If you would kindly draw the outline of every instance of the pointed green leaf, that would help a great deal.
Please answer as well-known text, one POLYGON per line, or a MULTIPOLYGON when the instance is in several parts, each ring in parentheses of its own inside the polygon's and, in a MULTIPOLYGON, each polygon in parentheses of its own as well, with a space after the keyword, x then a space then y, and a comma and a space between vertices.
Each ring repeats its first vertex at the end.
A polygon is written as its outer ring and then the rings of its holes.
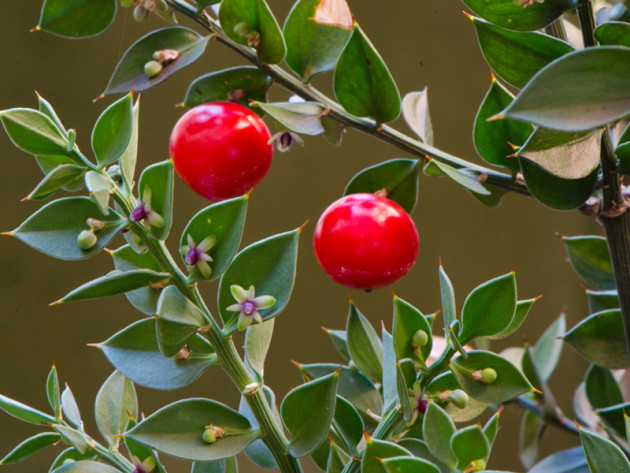
POLYGON ((535 163, 525 159, 519 159, 523 176, 528 189, 536 199, 545 205, 557 210, 572 210, 583 205, 585 201, 589 198, 594 190, 597 180, 598 172, 596 168, 590 175, 580 179, 566 179, 560 178, 548 172, 535 163))
POLYGON ((477 113, 475 120, 473 132, 474 145, 480 156, 489 163, 509 168, 513 175, 521 169, 517 160, 508 156, 514 154, 514 149, 512 145, 518 146, 523 145, 534 129, 530 124, 507 119, 503 120, 488 121, 488 119, 505 109, 513 100, 513 95, 493 76, 491 85, 477 113))
POLYGON ((121 473, 119 469, 113 467, 106 464, 94 461, 84 460, 70 462, 56 469, 51 473, 121 473))
POLYGON ((259 436, 259 431, 253 428, 249 421, 236 411, 216 401, 204 399, 189 399, 179 401, 164 407, 148 417, 138 424, 125 435, 130 438, 161 452, 180 458, 193 461, 211 461, 231 457, 244 450, 246 446, 259 436), (206 443, 201 439, 207 425, 213 425, 226 430, 224 435, 211 444, 206 443))
POLYGON ((385 459, 383 460, 383 464, 387 473, 438 473, 441 471, 435 465, 425 460, 418 458, 403 456, 405 457, 396 457, 385 459))
POLYGON ((199 328, 207 325, 206 318, 202 310, 185 297, 175 286, 168 286, 161 293, 158 303, 156 325, 157 337, 160 350, 164 356, 173 356, 177 354, 181 348, 185 345, 189 338, 195 334, 199 328))
POLYGON ((192 466, 191 473, 238 473, 238 470, 236 457, 231 457, 226 459, 210 462, 195 462, 192 466))
POLYGON ((36 92, 38 100, 38 107, 40 112, 41 112, 49 118, 63 135, 64 137, 68 138, 68 132, 62 123, 60 119, 51 104, 36 92))
POLYGON ((580 430, 580 437, 591 473, 605 473, 609 472, 624 473, 630 472, 630 463, 620 448, 610 441, 593 433, 584 430, 580 430))
POLYGON ((156 337, 156 322, 154 318, 149 318, 134 323, 116 334, 106 341, 98 345, 113 366, 136 384, 154 389, 167 390, 177 389, 188 385, 195 381, 206 369, 217 362, 217 358, 209 345, 200 336, 194 347, 191 347, 191 356, 186 359, 167 358, 161 354, 156 337))
POLYGON ((619 21, 609 21, 598 26, 594 32, 594 36, 600 45, 616 45, 630 47, 630 26, 628 23, 619 21))
POLYGON ((67 294, 57 302, 67 302, 86 299, 106 297, 123 293, 140 288, 148 286, 153 283, 161 282, 170 278, 170 273, 165 273, 142 269, 122 272, 115 270, 106 275, 91 281, 75 289, 67 294))
POLYGON ((190 85, 186 93, 183 103, 187 107, 193 107, 204 103, 218 101, 234 101, 248 107, 251 101, 257 101, 266 102, 268 90, 272 83, 272 79, 267 75, 255 67, 235 67, 203 75, 194 80, 190 85))
POLYGON ((45 0, 41 12, 41 16, 37 28, 61 36, 73 38, 87 37, 97 35, 104 31, 112 22, 116 13, 116 0, 45 0))
POLYGON ((531 31, 541 29, 558 19, 562 14, 576 6, 577 0, 561 0, 549 1, 541 3, 535 2, 523 9, 523 2, 510 0, 494 0, 490 2, 486 0, 464 0, 464 3, 473 11, 484 19, 504 28, 520 31, 531 31))
POLYGON ((10 415, 16 418, 29 423, 40 425, 46 425, 55 423, 57 421, 53 417, 36 409, 14 400, 0 394, 0 409, 10 415))
POLYGON ((457 319, 454 289, 448 276, 441 264, 439 265, 439 278, 441 299, 442 311, 444 323, 444 327, 448 328, 457 319))
POLYGON ((29 438, 24 441, 17 446, 3 458, 0 461, 0 465, 15 463, 25 459, 37 452, 59 441, 62 437, 57 433, 46 432, 48 433, 42 433, 29 438))
MULTIPOLYGON (((113 251, 112 256, 115 268, 120 271, 127 272, 142 269, 158 272, 161 270, 160 266, 152 255, 148 252, 142 254, 136 253, 129 245, 125 245, 113 251)), ((131 303, 131 304, 146 315, 154 315, 157 311, 157 304, 160 293, 158 289, 149 285, 145 287, 124 293, 131 303)))
POLYGON ((503 113, 506 117, 527 121, 551 129, 567 131, 582 131, 600 127, 625 116, 630 112, 630 100, 624 92, 630 85, 630 49, 616 46, 602 46, 595 48, 589 48, 571 53, 553 62, 539 71, 503 113))
POLYGON ((100 388, 97 395, 95 403, 95 420, 100 433, 107 441, 110 446, 117 446, 120 439, 114 437, 125 432, 130 417, 135 420, 138 413, 138 406, 135 388, 132 382, 118 371, 114 371, 100 388))
POLYGON ((408 159, 393 159, 367 168, 355 175, 349 183, 344 191, 344 195, 359 193, 372 193, 385 190, 387 198, 395 202, 405 209, 408 213, 412 212, 417 200, 418 190, 418 178, 420 167, 419 161, 408 159))
POLYGON ((112 180, 97 172, 93 171, 88 171, 85 176, 85 185, 89 192, 89 197, 99 208, 101 212, 106 216, 109 212, 110 193, 114 188, 115 186, 112 180))
POLYGON ((247 358, 248 366, 252 368, 261 381, 263 377, 263 371, 265 359, 271 342, 274 325, 274 319, 271 319, 261 324, 250 325, 246 331, 244 350, 247 358))
POLYGON ((483 428, 484 434, 488 440, 491 449, 499 428, 498 421, 499 423, 500 409, 488 420, 483 428))
POLYGON ((397 362, 395 371, 396 381, 397 397, 400 403, 400 406, 403 412, 403 420, 410 422, 413 417, 414 411, 414 407, 411 402, 408 392, 409 384, 405 375, 401 364, 397 362))
POLYGON ((61 405, 64 419, 74 426, 83 431, 83 423, 79 409, 78 405, 72 392, 70 388, 67 383, 61 395, 61 405))
POLYGON ((561 451, 553 454, 542 460, 529 470, 529 473, 590 473, 584 453, 583 447, 576 447, 570 449, 561 451))
POLYGON ((248 41, 255 47, 259 60, 267 64, 276 64, 282 61, 286 52, 286 48, 280 28, 267 3, 263 0, 222 0, 219 12, 219 19, 224 32, 232 40, 243 45, 248 45, 248 41), (241 36, 243 30, 249 30, 246 35, 241 36), (250 39, 244 36, 251 36, 250 39))
POLYGON ((329 336, 333 344, 338 351, 345 359, 349 361, 351 357, 348 350, 347 341, 347 335, 345 330, 331 330, 323 327, 323 329, 329 336))
POLYGON ((576 237, 563 237, 562 239, 566 247, 572 266, 583 281, 590 285, 600 289, 613 290, 616 286, 606 239, 602 237, 594 236, 578 236, 576 237))
POLYGON ((426 389, 427 394, 431 395, 434 400, 449 416, 455 422, 467 422, 476 418, 484 412, 488 406, 487 403, 477 400, 473 398, 469 398, 466 406, 462 408, 456 406, 451 402, 440 402, 439 398, 442 393, 462 388, 456 377, 451 371, 447 371, 438 376, 430 382, 426 389))
POLYGON ((64 444, 74 447, 80 454, 84 455, 95 446, 94 440, 81 431, 65 425, 57 424, 52 427, 61 435, 64 444))
POLYGON ((27 153, 38 155, 50 155, 69 156, 70 154, 67 149, 68 145, 68 139, 65 135, 50 118, 43 113, 32 109, 22 108, 5 110, 0 112, 0 119, 8 136, 15 146, 27 153))
POLYGON ((163 226, 158 228, 153 226, 150 227, 151 234, 162 241, 167 238, 171 226, 172 216, 174 176, 174 164, 172 160, 167 160, 159 162, 145 168, 140 177, 138 187, 138 192, 141 200, 148 187, 150 189, 151 197, 151 210, 160 215, 163 219, 163 226))
POLYGON ((417 309, 398 297, 394 297, 394 311, 393 330, 394 348, 397 359, 411 358, 417 361, 425 362, 431 353, 433 344, 432 342, 431 327, 423 314, 417 309), (426 333, 427 337, 427 342, 421 346, 416 346, 413 341, 415 335, 418 331, 422 331, 426 333))
POLYGON ((589 312, 591 314, 605 310, 619 308, 620 306, 619 298, 616 290, 600 291, 586 290, 587 300, 588 300, 589 312))
POLYGON ((426 87, 421 91, 415 92, 411 92, 405 95, 401 102, 402 108, 403 118, 411 130, 425 143, 429 145, 433 145, 433 128, 429 112, 428 103, 428 90, 426 87))
POLYGON ((451 368, 463 389, 472 397, 485 403, 498 403, 510 400, 531 390, 532 386, 520 371, 511 363, 500 356, 490 352, 473 350, 468 352, 468 357, 458 356, 451 360, 451 368), (473 379, 473 373, 478 370, 483 370, 487 368, 495 369, 497 376, 493 382, 487 384, 473 379))
POLYGON ((361 462, 361 473, 386 473, 387 471, 382 463, 384 459, 403 456, 410 456, 410 452, 394 443, 375 439, 369 439, 365 448, 361 462))
POLYGON ((580 322, 564 335, 563 340, 568 343, 579 353, 592 363, 609 369, 620 369, 630 366, 630 359, 627 352, 625 342, 623 324, 620 310, 616 309, 595 313, 580 322))
POLYGON ((367 319, 359 311, 354 303, 350 300, 350 307, 348 315, 346 328, 349 352, 353 361, 362 373, 363 373, 375 382, 382 382, 382 376, 383 350, 381 342, 376 332, 367 319))
MULTIPOLYGON (((97 458, 94 452, 87 452, 84 454, 82 454, 75 449, 71 447, 65 450, 58 455, 53 462, 47 472, 51 473, 59 468, 64 465, 64 462, 69 459, 75 462, 86 460, 96 460, 97 458)), ((71 462, 68 461, 66 464, 71 462)))
POLYGON ((385 123, 395 120, 400 113, 401 103, 400 95, 394 80, 381 57, 356 22, 353 33, 342 52, 335 68, 334 77, 334 87, 335 95, 341 105, 351 114, 361 117, 373 117, 377 123, 385 123))
POLYGON ((563 345, 561 338, 566 333, 566 320, 564 314, 561 314, 545 331, 540 337, 533 348, 532 355, 536 368, 544 382, 550 379, 550 377, 557 365, 561 354, 563 345))
POLYGON ((430 402, 424 415, 423 422, 423 433, 425 441, 430 452, 441 461, 453 469, 455 466, 457 459, 451 447, 451 439, 455 433, 456 429, 450 417, 438 406, 434 403, 430 402))
POLYGON ((414 438, 403 438, 397 442, 398 445, 410 451, 415 457, 426 460, 437 467, 440 473, 450 473, 451 469, 431 454, 425 442, 414 438))
POLYGON ((483 459, 487 458, 489 451, 489 443, 480 426, 475 425, 466 427, 453 434, 450 441, 451 449, 457 459, 457 468, 464 469, 474 460, 483 459))
POLYGON ((26 198, 26 200, 38 200, 46 198, 59 189, 73 183, 82 181, 81 177, 85 171, 85 167, 71 164, 61 164, 48 173, 45 177, 26 198))
POLYGON ((56 367, 53 362, 53 365, 48 375, 46 382, 46 388, 47 396, 49 403, 55 414, 55 418, 59 419, 61 411, 60 388, 58 375, 56 367))
POLYGON ((539 298, 535 298, 527 300, 517 301, 515 315, 510 323, 507 328, 495 335, 487 337, 493 339, 501 339, 507 337, 513 333, 521 326, 530 310, 532 306, 539 298))
POLYGON ((331 442, 330 446, 330 450, 326 467, 326 473, 342 473, 343 470, 346 464, 350 461, 351 457, 333 442, 331 442))
POLYGON ((140 99, 139 95, 132 109, 132 113, 131 132, 128 144, 124 151, 122 153, 119 158, 120 169, 124 185, 128 194, 131 194, 134 182, 134 175, 136 166, 138 149, 139 119, 139 113, 140 99))
POLYGON ((179 70, 189 65, 202 55, 210 37, 203 37, 192 30, 182 27, 177 26, 165 28, 151 32, 138 40, 127 50, 118 64, 103 94, 127 93, 133 90, 137 92, 148 89, 160 83, 179 70), (144 71, 145 64, 152 59, 154 52, 169 49, 179 51, 179 56, 171 63, 167 65, 155 76, 150 78, 144 71))
POLYGON ((256 105, 286 128, 296 133, 310 135, 318 135, 324 133, 324 129, 321 123, 320 118, 325 110, 318 102, 284 102, 272 103, 256 102, 256 105))
POLYGON ((475 27, 481 50, 487 62, 497 75, 511 85, 517 88, 523 88, 528 82, 540 69, 554 60, 575 50, 571 45, 553 37, 537 32, 517 32, 498 27, 479 18, 470 17, 475 27))
POLYGON ((115 161, 124 153, 128 146, 131 138, 133 127, 133 100, 131 94, 127 94, 106 108, 99 117, 92 132, 92 148, 97 159, 99 169, 115 161))
POLYGON ((352 16, 345 1, 339 2, 339 11, 335 12, 341 21, 334 25, 316 21, 316 13, 323 0, 300 0, 295 3, 286 19, 283 29, 283 33, 287 46, 287 54, 285 59, 290 68, 308 83, 315 74, 328 71, 334 69, 338 59, 352 32, 352 16))
POLYGON ((465 300, 462 312, 462 329, 458 337, 461 344, 466 344, 476 338, 493 335, 501 332, 509 326, 515 314, 517 300, 515 274, 512 272, 486 282, 474 289, 465 300))
POLYGON ((225 310, 236 302, 230 290, 230 286, 238 285, 246 289, 253 285, 257 296, 270 295, 277 300, 272 307, 259 311, 264 321, 276 316, 285 308, 289 300, 294 283, 297 253, 298 240, 300 229, 273 236, 250 245, 237 254, 224 273, 219 283, 218 300, 219 310, 225 326, 224 331, 235 331, 239 313, 225 310))
POLYGON ((524 411, 521 421, 519 440, 519 455, 521 462, 525 468, 530 468, 535 464, 539 454, 539 448, 546 425, 540 416, 533 412, 529 411, 524 411))
POLYGON ((111 210, 108 216, 103 216, 97 206, 86 197, 70 197, 51 202, 32 215, 10 234, 37 250, 56 258, 70 260, 87 258, 97 253, 104 248, 115 235, 126 225, 126 221, 111 210), (95 233, 98 239, 94 247, 87 250, 81 250, 77 244, 77 238, 80 232, 89 228, 85 221, 89 218, 95 218, 106 223, 106 227, 95 233))
POLYGON ((327 436, 332 420, 336 402, 339 373, 334 373, 311 381, 291 390, 284 399, 280 408, 282 419, 291 436, 289 451, 295 457, 303 457, 313 452, 327 436))
POLYGON ((447 176, 456 183, 476 195, 487 196, 491 195, 490 191, 479 182, 479 173, 471 171, 469 172, 465 169, 458 169, 452 166, 434 159, 432 159, 427 164, 424 169, 425 174, 432 176, 447 176))
MULTIPOLYGON (((394 348, 392 335, 382 326, 381 335, 383 351, 383 367, 382 372, 383 378, 381 382, 382 386, 384 410, 386 412, 394 406, 398 400, 397 375, 397 357, 394 348)), ((405 394, 407 397, 406 388, 406 382, 405 385, 405 394)))
POLYGON ((363 434, 365 427, 360 415, 351 403, 341 396, 337 395, 334 414, 332 424, 343 441, 348 452, 354 455, 358 455, 357 446, 363 438, 363 434))

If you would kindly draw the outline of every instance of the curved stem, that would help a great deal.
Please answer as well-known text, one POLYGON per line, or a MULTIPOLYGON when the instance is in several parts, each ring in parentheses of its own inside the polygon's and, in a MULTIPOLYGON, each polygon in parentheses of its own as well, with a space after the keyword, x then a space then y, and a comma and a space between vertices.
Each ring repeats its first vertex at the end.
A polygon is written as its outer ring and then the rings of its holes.
POLYGON ((206 30, 216 34, 216 40, 226 45, 271 77, 280 86, 306 100, 320 102, 328 111, 329 115, 344 125, 360 131, 409 153, 423 160, 430 157, 459 169, 464 168, 477 172, 483 176, 487 184, 526 195, 530 193, 524 185, 516 181, 509 175, 484 167, 454 156, 439 149, 412 138, 386 125, 379 125, 372 119, 356 117, 346 112, 341 105, 310 85, 305 84, 297 77, 289 73, 279 66, 261 63, 253 50, 238 44, 229 39, 214 20, 207 15, 203 16, 197 14, 196 9, 182 0, 167 0, 168 4, 197 23, 206 30))

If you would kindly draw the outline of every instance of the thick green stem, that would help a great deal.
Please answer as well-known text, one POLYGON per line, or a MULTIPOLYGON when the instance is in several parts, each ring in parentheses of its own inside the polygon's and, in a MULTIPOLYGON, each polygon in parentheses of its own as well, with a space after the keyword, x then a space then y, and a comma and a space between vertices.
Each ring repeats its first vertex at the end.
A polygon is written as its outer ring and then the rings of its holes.
POLYGON ((199 15, 194 7, 182 0, 167 0, 168 4, 178 11, 190 18, 206 30, 216 34, 216 40, 232 49, 274 79, 277 84, 308 101, 316 101, 323 105, 328 111, 329 115, 344 125, 360 131, 409 153, 423 160, 429 157, 457 168, 465 168, 479 173, 484 179, 487 184, 524 194, 529 195, 527 188, 522 184, 514 180, 511 176, 473 163, 457 157, 408 136, 386 125, 380 125, 371 119, 356 117, 348 113, 335 101, 311 86, 303 83, 301 79, 289 73, 279 66, 261 63, 252 49, 239 45, 228 38, 212 18, 199 15))
POLYGON ((578 6, 577 11, 585 49, 586 47, 594 46, 596 43, 593 33, 595 29, 595 19, 591 0, 582 0, 578 6))

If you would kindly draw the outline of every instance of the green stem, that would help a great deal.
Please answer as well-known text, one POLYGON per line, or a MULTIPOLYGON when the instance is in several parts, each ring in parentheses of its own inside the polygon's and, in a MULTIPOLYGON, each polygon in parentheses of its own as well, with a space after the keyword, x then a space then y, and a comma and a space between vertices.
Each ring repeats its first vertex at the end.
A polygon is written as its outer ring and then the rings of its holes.
POLYGON ((135 467, 130 461, 117 451, 112 451, 97 442, 94 448, 99 457, 100 457, 108 462, 113 466, 117 468, 126 473, 132 473, 135 471, 135 467))
POLYGON ((577 8, 577 11, 581 29, 584 44, 584 48, 594 46, 596 44, 594 36, 595 24, 594 14, 592 6, 591 0, 581 0, 581 1, 577 8))
POLYGON ((532 412, 545 420, 549 424, 566 431, 575 434, 579 434, 579 430, 575 423, 563 415, 556 413, 552 416, 545 414, 544 409, 533 401, 522 396, 519 396, 512 401, 526 410, 527 410, 532 412))
POLYGON ((516 181, 509 175, 473 163, 457 157, 408 136, 386 125, 380 125, 371 119, 356 117, 346 112, 341 105, 310 85, 306 85, 298 78, 276 65, 263 64, 258 59, 254 51, 238 44, 229 39, 214 20, 208 16, 198 16, 196 9, 182 0, 167 0, 168 4, 178 11, 187 16, 208 31, 216 34, 216 39, 236 52, 271 77, 278 85, 308 101, 316 101, 323 105, 328 111, 329 115, 344 125, 353 128, 409 153, 423 160, 430 157, 459 169, 464 168, 477 172, 484 177, 487 184, 524 194, 529 195, 527 187, 516 181))

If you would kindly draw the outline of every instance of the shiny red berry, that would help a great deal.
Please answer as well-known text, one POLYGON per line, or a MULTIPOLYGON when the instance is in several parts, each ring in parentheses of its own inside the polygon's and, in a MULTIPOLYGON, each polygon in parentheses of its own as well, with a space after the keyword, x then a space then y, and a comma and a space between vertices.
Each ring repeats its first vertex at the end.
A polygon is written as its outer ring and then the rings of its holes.
POLYGON ((416 227, 407 212, 397 204, 386 198, 373 194, 360 193, 346 196, 336 201, 326 209, 318 221, 314 235, 314 249, 319 264, 332 279, 348 287, 360 289, 371 289, 386 286, 398 280, 410 270, 416 260, 419 243, 416 227))
POLYGON ((270 132, 261 118, 245 106, 229 102, 213 102, 194 107, 181 117, 173 129, 170 139, 170 153, 176 171, 186 184, 203 197, 215 201, 223 200, 244 194, 259 183, 267 173, 272 162, 273 146, 269 143, 270 132))

